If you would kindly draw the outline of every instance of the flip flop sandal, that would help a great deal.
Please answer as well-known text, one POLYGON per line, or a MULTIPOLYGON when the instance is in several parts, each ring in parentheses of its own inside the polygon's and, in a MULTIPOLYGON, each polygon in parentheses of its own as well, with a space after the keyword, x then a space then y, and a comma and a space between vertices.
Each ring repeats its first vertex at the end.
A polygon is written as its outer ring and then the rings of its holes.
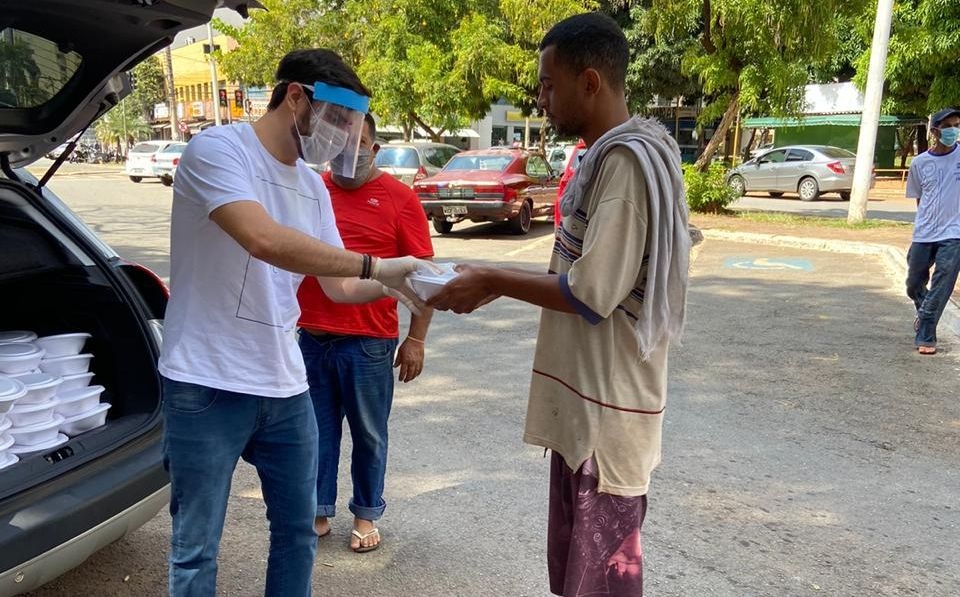
POLYGON ((366 553, 378 549, 382 543, 382 540, 376 544, 368 546, 363 546, 362 542, 366 539, 374 535, 379 536, 379 528, 375 528, 365 533, 361 533, 355 529, 352 530, 352 535, 358 538, 360 545, 357 547, 350 547, 356 553, 366 553))
POLYGON ((917 349, 919 354, 924 355, 935 355, 937 351, 936 347, 932 346, 918 346, 917 349))

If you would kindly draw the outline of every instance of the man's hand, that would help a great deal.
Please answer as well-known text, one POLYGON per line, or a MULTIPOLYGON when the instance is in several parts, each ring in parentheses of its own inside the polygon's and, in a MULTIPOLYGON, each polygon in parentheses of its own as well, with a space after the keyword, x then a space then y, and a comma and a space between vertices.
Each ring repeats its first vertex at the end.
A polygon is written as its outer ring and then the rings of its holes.
POLYGON ((424 360, 424 345, 422 341, 413 340, 408 338, 399 346, 394 364, 394 368, 399 367, 399 371, 398 380, 405 383, 417 378, 422 371, 424 360))
POLYGON ((384 295, 396 299, 399 303, 404 305, 413 315, 421 315, 423 310, 427 308, 426 303, 415 294, 410 287, 405 291, 401 289, 394 289, 386 286, 381 283, 384 295))
POLYGON ((448 283, 427 302, 428 306, 441 310, 449 310, 459 314, 468 313, 496 299, 500 296, 492 292, 487 283, 488 268, 464 265, 459 265, 455 268, 459 275, 448 283))

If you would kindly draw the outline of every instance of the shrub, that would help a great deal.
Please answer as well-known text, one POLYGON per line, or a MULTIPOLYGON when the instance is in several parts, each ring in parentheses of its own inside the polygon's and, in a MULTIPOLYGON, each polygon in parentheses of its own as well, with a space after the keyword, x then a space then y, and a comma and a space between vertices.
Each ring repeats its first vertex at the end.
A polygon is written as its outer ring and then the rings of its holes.
POLYGON ((683 165, 683 169, 686 192, 686 200, 691 211, 696 212, 719 213, 726 211, 726 207, 737 198, 735 193, 725 183, 724 179, 726 170, 722 164, 711 164, 707 172, 700 172, 692 165, 687 164, 683 165))

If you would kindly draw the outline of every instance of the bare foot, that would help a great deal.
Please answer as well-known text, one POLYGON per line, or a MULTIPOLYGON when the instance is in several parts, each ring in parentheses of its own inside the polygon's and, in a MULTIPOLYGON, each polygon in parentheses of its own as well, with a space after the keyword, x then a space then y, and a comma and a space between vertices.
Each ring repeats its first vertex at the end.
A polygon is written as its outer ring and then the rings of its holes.
POLYGON ((379 546, 381 539, 379 532, 374 522, 366 519, 354 518, 354 531, 351 535, 350 546, 353 551, 360 552, 371 551, 379 546))
POLYGON ((331 525, 327 517, 316 517, 314 524, 315 531, 319 537, 323 537, 327 535, 331 532, 331 525))

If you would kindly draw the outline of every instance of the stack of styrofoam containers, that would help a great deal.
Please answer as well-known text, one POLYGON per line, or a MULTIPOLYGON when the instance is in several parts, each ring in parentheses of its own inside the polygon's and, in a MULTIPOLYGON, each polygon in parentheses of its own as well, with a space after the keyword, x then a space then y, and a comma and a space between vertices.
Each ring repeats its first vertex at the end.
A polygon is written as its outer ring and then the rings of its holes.
POLYGON ((108 403, 100 403, 100 396, 105 389, 101 385, 89 385, 93 374, 88 370, 93 354, 80 353, 90 335, 85 333, 75 333, 41 337, 34 342, 46 351, 39 367, 43 372, 60 376, 63 380, 55 398, 55 416, 63 418, 58 430, 70 438, 105 424, 107 412, 112 406, 108 403))
MULTIPOLYGON (((45 350, 36 344, 36 335, 31 331, 4 332, 0 338, 8 342, 0 344, 0 371, 7 383, 7 397, 16 396, 3 415, 7 422, 6 437, 0 445, 10 444, 5 450, 19 459, 40 451, 55 447, 67 441, 67 437, 58 432, 63 419, 55 413, 55 403, 52 399, 61 380, 55 376, 45 375, 37 368, 45 354, 45 350)), ((8 456, 5 461, 8 466, 16 461, 8 456)))

